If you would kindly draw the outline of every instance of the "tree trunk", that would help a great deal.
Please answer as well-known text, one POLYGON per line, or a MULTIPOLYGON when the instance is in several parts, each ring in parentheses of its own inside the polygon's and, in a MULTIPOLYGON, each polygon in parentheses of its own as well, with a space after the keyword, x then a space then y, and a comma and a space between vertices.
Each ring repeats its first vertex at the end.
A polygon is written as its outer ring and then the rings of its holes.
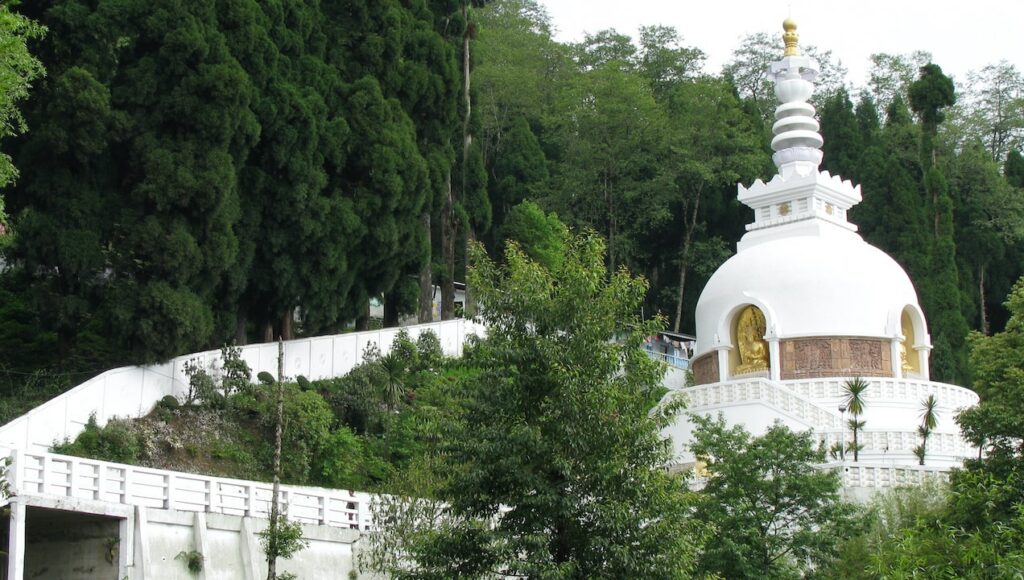
POLYGON ((676 313, 673 328, 676 333, 681 332, 682 316, 686 277, 689 265, 689 256, 692 245, 692 241, 698 215, 701 196, 701 190, 698 190, 694 201, 693 207, 684 237, 681 251, 680 270, 680 278, 677 296, 676 313))
POLYGON ((282 314, 280 325, 281 329, 280 336, 283 340, 290 340, 294 339, 293 320, 294 309, 289 308, 283 316, 282 314))
POLYGON ((985 269, 983 265, 979 264, 978 268, 979 288, 980 323, 980 329, 983 335, 989 335, 989 327, 986 309, 985 284, 985 269))
MULTIPOLYGON (((853 430, 853 442, 854 462, 858 461, 859 456, 858 433, 859 429, 855 427, 853 430)), ((854 420, 856 424, 857 417, 855 414, 854 420)))
POLYGON ((386 328, 393 328, 399 326, 399 320, 400 316, 399 307, 399 296, 397 290, 393 290, 385 296, 384 309, 384 315, 383 326, 386 328))
POLYGON ((433 305, 434 287, 432 281, 432 250, 431 227, 431 219, 429 207, 422 212, 421 221, 423 229, 427 242, 426 258, 420 270, 419 277, 419 300, 418 323, 428 323, 433 321, 433 305))
POLYGON ((364 331, 369 330, 370 314, 370 309, 369 300, 366 300, 363 306, 363 312, 355 319, 355 331, 364 331))
POLYGON ((263 324, 262 329, 262 343, 268 343, 273 341, 274 332, 273 323, 268 321, 263 324))
MULTIPOLYGON (((463 0, 462 7, 462 13, 463 19, 466 24, 466 30, 463 37, 463 96, 465 104, 463 123, 463 144, 460 182, 460 190, 463 200, 467 199, 467 186, 468 162, 472 138, 470 124, 472 111, 471 92, 471 60, 470 45, 473 26, 469 18, 469 0, 463 0)), ((468 280, 465 286, 463 306, 463 317, 470 317, 472 313, 468 280)), ((472 223, 468 223, 464 256, 468 268, 469 246, 475 238, 472 223)), ((452 317, 454 317, 454 291, 453 300, 452 317)))
POLYGON ((604 195, 608 213, 608 272, 609 276, 613 275, 616 267, 615 254, 615 233, 614 206, 611 194, 608 175, 606 170, 603 177, 603 183, 604 195))
POLYGON ((248 344, 247 339, 247 316, 244 310, 240 308, 236 320, 235 345, 238 346, 243 346, 248 344))
POLYGON ((450 172, 447 181, 447 197, 441 217, 441 234, 442 256, 444 262, 445 274, 441 282, 442 301, 441 306, 441 320, 449 320, 454 318, 454 278, 455 240, 457 233, 457 227, 454 209, 454 196, 450 172))
POLYGON ((471 225, 467 230, 465 251, 466 259, 466 270, 467 274, 465 282, 464 298, 463 317, 470 320, 475 314, 475 305, 473 301, 470 287, 468 279, 469 261, 469 249, 476 240, 474 230, 471 225))
POLYGON ((273 461, 273 479, 270 520, 270 544, 267 557, 268 567, 267 580, 276 580, 277 576, 276 567, 276 557, 278 537, 277 528, 279 521, 279 502, 282 441, 284 392, 283 383, 284 354, 283 341, 279 337, 278 346, 278 371, 276 389, 276 414, 275 437, 273 461))

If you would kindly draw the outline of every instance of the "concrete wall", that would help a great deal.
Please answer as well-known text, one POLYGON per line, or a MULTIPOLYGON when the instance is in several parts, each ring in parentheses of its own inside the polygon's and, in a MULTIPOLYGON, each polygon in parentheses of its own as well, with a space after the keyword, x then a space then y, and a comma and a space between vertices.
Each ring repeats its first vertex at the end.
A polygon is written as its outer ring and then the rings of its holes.
MULTIPOLYGON (((112 512, 109 507, 99 503, 69 499, 56 502, 49 498, 26 496, 13 500, 9 532, 13 549, 5 567, 6 578, 17 579, 44 578, 48 580, 141 579, 174 580, 256 580, 267 577, 267 564, 257 536, 267 526, 267 519, 141 507, 112 512), (188 568, 186 556, 190 551, 202 555, 202 571, 194 574, 188 568)), ((363 532, 320 525, 302 525, 303 537, 309 544, 290 559, 278 561, 278 571, 295 573, 301 579, 372 578, 355 570, 363 532)))
MULTIPOLYGON (((0 446, 35 451, 46 451, 54 442, 77 437, 93 412, 101 426, 114 416, 138 417, 147 414, 161 398, 169 394, 183 399, 188 391, 188 380, 184 366, 189 360, 217 372, 221 364, 220 351, 208 351, 180 356, 162 364, 139 367, 123 367, 105 372, 34 409, 0 428, 0 446)), ((284 346, 284 373, 291 378, 302 375, 312 380, 342 376, 360 363, 367 345, 376 344, 383 354, 388 352, 400 329, 387 329, 287 341, 284 346)), ((434 332, 440 340, 444 352, 450 356, 460 356, 466 335, 483 333, 482 327, 466 320, 458 319, 402 328, 414 339, 426 331, 434 332)), ((242 348, 242 358, 248 363, 254 377, 261 371, 277 374, 278 344, 251 344, 242 348)))
POLYGON ((24 578, 45 578, 49 580, 90 580, 102 578, 118 578, 120 539, 119 520, 115 518, 100 517, 87 514, 41 508, 29 508, 26 520, 26 545, 24 571, 24 578))

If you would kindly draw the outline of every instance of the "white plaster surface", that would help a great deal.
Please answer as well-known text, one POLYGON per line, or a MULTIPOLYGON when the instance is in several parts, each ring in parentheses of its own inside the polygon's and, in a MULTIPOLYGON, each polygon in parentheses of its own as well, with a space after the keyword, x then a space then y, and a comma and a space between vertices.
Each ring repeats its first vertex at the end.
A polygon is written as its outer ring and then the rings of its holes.
MULTIPOLYGON (((45 451, 55 442, 76 437, 94 412, 100 426, 113 417, 137 417, 148 413, 163 396, 172 395, 182 399, 188 392, 188 379, 185 373, 185 362, 195 361, 205 368, 220 369, 221 359, 220 351, 208 351, 180 356, 165 363, 141 367, 124 367, 105 372, 32 410, 0 428, 0 447, 45 451)), ((368 345, 377 344, 386 353, 399 330, 371 331, 289 341, 285 343, 285 375, 291 379, 301 374, 312 380, 344 375, 362 361, 363 352, 368 345)), ((461 356, 461 347, 467 334, 483 334, 482 327, 470 321, 459 319, 405 328, 412 338, 427 330, 433 331, 438 337, 445 353, 451 356, 461 356)), ((250 345, 242 347, 242 357, 251 367, 253 380, 261 370, 277 375, 278 345, 274 343, 250 345)))
POLYGON ((865 242, 857 234, 827 224, 815 235, 796 235, 773 239, 745 248, 723 264, 710 279, 698 301, 696 313, 696 340, 695 357, 711 351, 717 341, 726 344, 731 342, 731 324, 736 312, 748 303, 758 306, 765 315, 769 336, 774 332, 777 337, 850 336, 892 339, 899 331, 899 317, 906 306, 919 309, 917 295, 907 274, 892 258, 865 242))

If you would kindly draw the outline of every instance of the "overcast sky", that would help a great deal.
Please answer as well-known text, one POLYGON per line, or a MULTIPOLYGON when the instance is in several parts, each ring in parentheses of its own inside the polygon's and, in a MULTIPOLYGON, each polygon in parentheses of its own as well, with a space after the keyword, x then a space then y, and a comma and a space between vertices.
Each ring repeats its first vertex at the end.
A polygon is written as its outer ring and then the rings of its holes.
POLYGON ((698 2, 687 0, 539 0, 547 9, 557 30, 556 37, 562 41, 581 40, 584 33, 610 28, 635 37, 638 26, 656 24, 672 25, 682 34, 684 44, 699 47, 708 54, 707 72, 717 73, 745 34, 764 31, 781 33, 781 22, 791 13, 798 26, 801 44, 812 44, 828 50, 849 69, 849 81, 861 86, 866 79, 869 55, 876 52, 908 53, 914 50, 928 50, 947 74, 966 81, 966 73, 1005 58, 1022 70, 1024 65, 1024 0, 976 0, 953 2, 938 0, 851 0, 840 2, 828 0, 707 0, 698 2))

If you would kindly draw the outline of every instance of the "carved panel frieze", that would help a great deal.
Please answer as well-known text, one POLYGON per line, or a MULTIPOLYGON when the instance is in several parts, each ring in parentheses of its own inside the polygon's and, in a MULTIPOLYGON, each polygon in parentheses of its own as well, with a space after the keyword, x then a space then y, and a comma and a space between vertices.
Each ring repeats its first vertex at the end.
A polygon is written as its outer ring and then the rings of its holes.
POLYGON ((844 376, 872 376, 893 377, 890 342, 884 339, 853 337, 809 337, 803 338, 783 339, 780 343, 781 378, 785 380, 793 379, 844 376))
POLYGON ((866 369, 878 372, 882 370, 883 356, 882 358, 883 344, 888 350, 888 344, 878 340, 850 339, 849 343, 852 367, 862 369, 866 369))
POLYGON ((709 352, 693 360, 691 367, 693 371, 694 381, 696 385, 714 383, 720 381, 719 358, 717 352, 709 352))
POLYGON ((808 340, 796 342, 795 347, 796 368, 812 371, 827 370, 832 367, 832 346, 830 340, 808 340))

